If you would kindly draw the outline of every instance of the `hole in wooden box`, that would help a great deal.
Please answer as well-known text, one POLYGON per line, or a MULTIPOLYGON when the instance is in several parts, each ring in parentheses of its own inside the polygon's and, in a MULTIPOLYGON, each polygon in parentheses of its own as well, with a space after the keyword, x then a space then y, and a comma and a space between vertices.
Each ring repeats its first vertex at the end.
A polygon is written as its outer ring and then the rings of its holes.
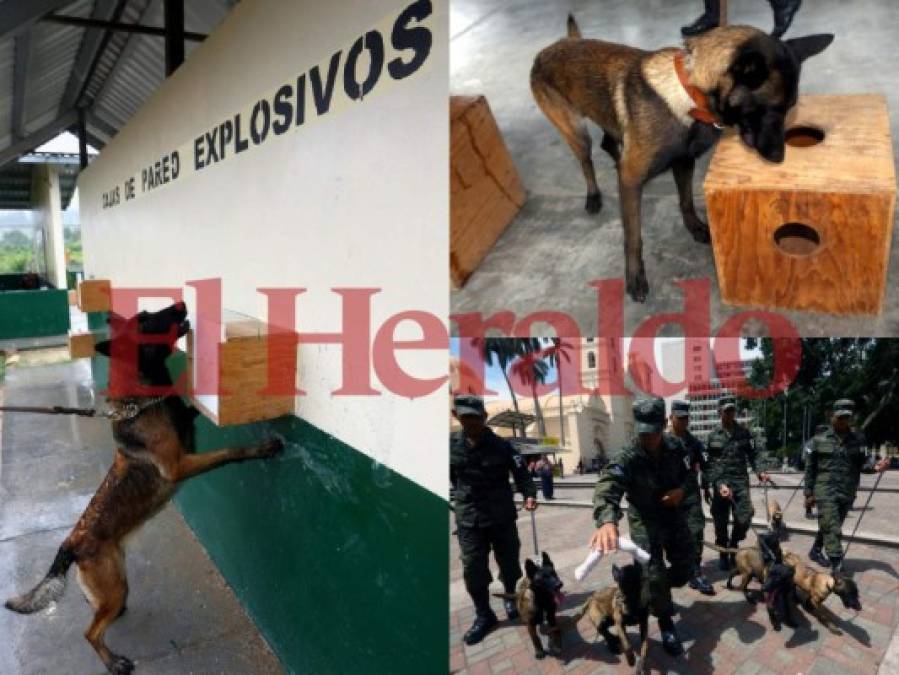
POLYGON ((811 126, 797 126, 789 129, 785 132, 785 141, 787 145, 800 148, 809 147, 819 144, 825 139, 825 133, 822 129, 811 126))
POLYGON ((821 242, 820 234, 812 227, 806 224, 797 222, 792 222, 779 226, 774 233, 774 243, 781 252, 791 256, 804 257, 812 255, 820 248, 821 242))
POLYGON ((187 346, 188 366, 193 404, 219 427, 267 420, 294 413, 295 401, 294 392, 296 379, 296 343, 282 334, 271 335, 265 323, 248 316, 226 311, 220 324, 204 323, 198 326, 197 319, 191 318, 192 329, 188 334, 187 346), (205 349, 199 346, 196 337, 205 331, 217 332, 218 341, 205 349), (269 359, 275 359, 274 376, 269 367, 269 359))

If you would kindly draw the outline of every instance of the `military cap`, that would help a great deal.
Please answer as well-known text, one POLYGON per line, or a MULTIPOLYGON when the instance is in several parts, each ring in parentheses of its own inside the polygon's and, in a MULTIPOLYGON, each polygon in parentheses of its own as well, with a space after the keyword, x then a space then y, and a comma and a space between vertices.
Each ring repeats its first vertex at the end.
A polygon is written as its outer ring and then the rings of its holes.
POLYGON ((633 414, 636 422, 635 426, 637 434, 644 433, 660 433, 663 428, 665 420, 665 405, 663 400, 659 398, 654 398, 650 399, 641 399, 633 403, 633 414))
POLYGON ((454 410, 457 416, 470 415, 485 416, 486 413, 483 401, 479 396, 468 394, 454 396, 454 410))
POLYGON ((736 408, 736 400, 734 396, 727 395, 722 397, 718 401, 718 407, 719 411, 724 410, 730 408, 736 408))
POLYGON ((688 417, 690 413, 690 406, 689 402, 681 400, 676 400, 672 402, 671 408, 671 412, 674 416, 679 417, 688 417))
POLYGON ((849 399, 840 399, 834 402, 833 407, 834 414, 837 416, 853 416, 855 413, 855 405, 853 401, 849 399))

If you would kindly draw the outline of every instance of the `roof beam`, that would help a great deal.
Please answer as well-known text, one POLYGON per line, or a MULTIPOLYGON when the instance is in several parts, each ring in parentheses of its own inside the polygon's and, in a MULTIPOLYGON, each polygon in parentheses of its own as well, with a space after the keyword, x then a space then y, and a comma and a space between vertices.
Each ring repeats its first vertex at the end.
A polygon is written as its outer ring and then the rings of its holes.
MULTIPOLYGON (((164 37, 168 34, 164 27, 148 26, 137 23, 123 23, 116 21, 108 21, 89 18, 55 14, 51 14, 41 18, 42 21, 75 26, 85 28, 100 29, 119 32, 135 33, 159 37, 164 37)), ((184 39, 193 41, 202 42, 209 36, 205 34, 186 31, 183 34, 184 39)))
POLYGON ((30 151, 51 139, 70 126, 77 122, 78 116, 76 110, 69 110, 64 114, 26 137, 17 141, 0 151, 0 168, 2 168, 22 155, 30 151))
MULTIPOLYGON (((64 111, 76 106, 92 76, 98 61, 107 46, 111 36, 108 31, 84 31, 79 52, 71 71, 59 108, 60 112, 64 111)), ((115 20, 120 18, 126 4, 127 0, 97 0, 92 14, 92 18, 115 20)))
POLYGON ((67 4, 71 4, 72 0, 45 0, 13 1, 9 0, 0 3, 0 39, 12 34, 16 34, 28 28, 36 21, 46 14, 59 10, 67 4))
POLYGON ((31 49, 31 30, 27 29, 15 36, 14 41, 13 93, 11 116, 11 133, 14 140, 22 139, 25 135, 24 128, 24 107, 26 80, 31 49))

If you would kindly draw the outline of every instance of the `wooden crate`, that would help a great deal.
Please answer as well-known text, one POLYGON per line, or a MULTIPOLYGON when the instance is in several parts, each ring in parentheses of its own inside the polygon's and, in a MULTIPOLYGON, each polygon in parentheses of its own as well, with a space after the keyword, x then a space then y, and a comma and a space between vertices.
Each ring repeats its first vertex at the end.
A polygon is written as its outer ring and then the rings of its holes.
POLYGON ((481 96, 453 96, 450 101, 451 139, 450 160, 451 191, 450 196, 451 227, 450 242, 450 277, 453 288, 460 288, 475 270, 524 203, 526 195, 517 172, 485 98, 481 96))
POLYGON ((71 359, 89 358, 95 355, 95 338, 92 332, 82 333, 70 331, 68 335, 68 347, 71 359))
POLYGON ((81 311, 86 312, 106 312, 110 311, 111 305, 111 285, 109 280, 84 280, 78 284, 78 306, 81 311))
MULTIPOLYGON (((284 340, 284 336, 269 336, 264 325, 256 320, 225 324, 224 339, 218 346, 218 366, 219 394, 193 394, 191 398, 195 406, 218 426, 227 426, 273 419, 295 412, 295 396, 261 393, 270 385, 268 378, 269 340, 276 340, 270 353, 277 363, 278 387, 296 387, 296 344, 291 340, 284 340)), ((208 366, 213 362, 198 364, 201 355, 195 354, 193 330, 187 335, 188 373, 192 381, 196 378, 195 369, 198 365, 208 366)))
POLYGON ((879 314, 884 296, 892 233, 896 186, 888 113, 885 99, 882 95, 802 96, 787 120, 788 143, 783 164, 767 163, 734 136, 721 140, 715 152, 704 185, 721 298, 729 304, 809 310, 838 314, 879 314))

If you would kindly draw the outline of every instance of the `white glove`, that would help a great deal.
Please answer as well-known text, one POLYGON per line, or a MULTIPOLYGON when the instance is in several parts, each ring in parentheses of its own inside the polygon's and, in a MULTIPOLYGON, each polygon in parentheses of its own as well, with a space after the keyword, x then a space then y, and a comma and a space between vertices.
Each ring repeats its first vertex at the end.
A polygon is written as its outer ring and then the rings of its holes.
MULTIPOLYGON (((631 554, 635 561, 645 564, 648 563, 651 557, 649 553, 639 547, 627 537, 620 536, 618 540, 618 549, 631 554)), ((575 571, 575 579, 579 582, 583 580, 603 557, 603 552, 594 549, 590 551, 587 557, 584 561, 575 571)))

